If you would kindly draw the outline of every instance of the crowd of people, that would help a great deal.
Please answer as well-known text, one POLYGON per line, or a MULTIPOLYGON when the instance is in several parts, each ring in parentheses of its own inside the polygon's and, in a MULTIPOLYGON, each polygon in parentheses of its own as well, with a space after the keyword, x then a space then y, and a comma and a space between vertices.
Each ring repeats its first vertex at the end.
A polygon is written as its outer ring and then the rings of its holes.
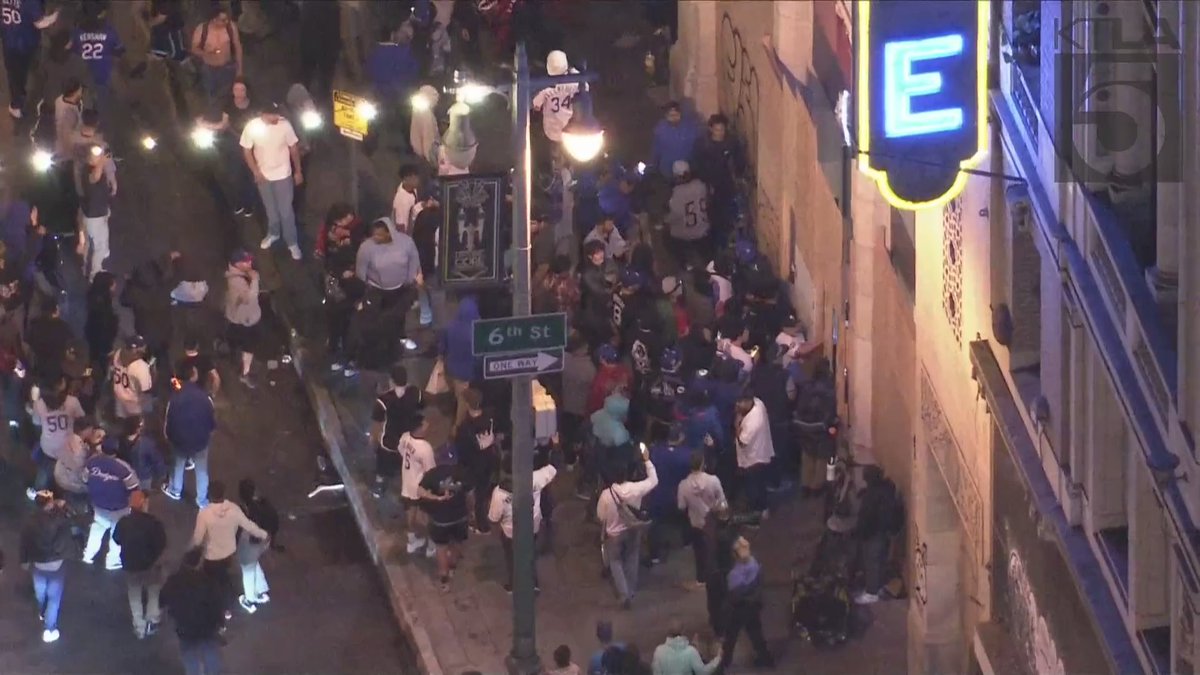
MULTIPOLYGON (((826 473, 839 453, 837 403, 830 364, 793 310, 788 287, 756 244, 743 202, 745 161, 725 115, 699 123, 677 102, 665 105, 650 147, 588 165, 573 163, 559 147, 578 87, 560 84, 533 97, 542 130, 534 138, 538 192, 530 217, 534 309, 567 314, 570 332, 562 373, 539 378, 557 410, 552 429, 536 435, 533 524, 540 547, 554 535, 554 481, 569 481, 601 543, 596 554, 620 608, 636 605, 641 577, 679 547, 691 548, 695 574, 686 587, 706 594, 709 639, 696 640, 673 624, 647 666, 633 643, 614 643, 611 623, 596 627, 601 648, 582 670, 566 644, 554 650, 552 673, 708 673, 731 664, 741 632, 749 637, 757 666, 774 664, 761 627, 764 571, 751 550, 752 533, 797 486, 805 497, 827 496, 834 516, 856 515, 848 534, 862 541, 850 578, 862 577, 857 602, 879 600, 896 507, 876 469, 842 490, 829 487, 826 473)), ((33 137, 55 150, 50 197, 24 198, 9 185, 3 195, 6 255, 0 256, 0 366, 5 416, 13 427, 36 426, 35 473, 28 495, 36 507, 23 531, 20 561, 30 569, 46 642, 56 641, 65 576, 76 559, 125 571, 134 634, 145 639, 170 613, 188 672, 218 673, 220 636, 235 608, 251 614, 271 598, 260 560, 278 533, 279 517, 249 477, 239 483, 235 502, 222 481, 209 479, 209 447, 218 421, 213 402, 223 384, 214 363, 214 343, 230 354, 240 385, 253 389, 263 336, 260 280, 252 253, 238 248, 224 269, 223 332, 208 330, 208 274, 185 253, 139 262, 126 278, 110 273, 109 219, 119 174, 104 133, 111 105, 108 83, 123 47, 100 2, 87 4, 79 27, 56 39, 86 60, 88 80, 66 78, 45 107, 29 102, 24 84, 41 34, 58 19, 37 0, 14 0, 25 18, 2 27, 14 119, 39 111, 33 137), (166 564, 167 533, 147 498, 159 490, 172 501, 189 496, 198 508, 193 535, 178 570, 166 564), (134 332, 121 331, 118 305, 132 309, 134 332), (89 287, 82 307, 67 290, 73 282, 89 287), (46 214, 70 212, 65 232, 46 214), (229 574, 235 561, 241 572, 241 592, 229 574)), ((484 378, 471 348, 471 322, 510 313, 507 287, 458 294, 438 287, 438 248, 444 234, 436 177, 470 173, 478 145, 461 104, 438 94, 456 69, 482 68, 520 39, 537 39, 551 76, 572 70, 533 3, 511 0, 495 3, 419 1, 404 20, 383 22, 378 42, 301 49, 305 81, 319 97, 332 88, 332 63, 349 51, 383 114, 365 144, 370 153, 389 129, 400 128, 406 157, 389 212, 364 218, 347 202, 331 203, 312 252, 320 264, 331 371, 353 378, 363 368, 387 373, 389 385, 374 404, 369 444, 376 457, 373 494, 383 500, 398 490, 410 558, 429 557, 440 588, 451 591, 467 539, 495 531, 506 565, 503 587, 513 588, 512 392, 484 378), (418 347, 408 315, 416 307, 420 327, 436 331, 438 362, 430 382, 414 382, 402 360, 418 347), (450 435, 443 444, 430 433, 433 408, 453 408, 450 435), (453 308, 447 321, 436 322, 438 305, 453 308)), ((154 56, 166 62, 174 88, 194 69, 200 90, 195 133, 211 134, 230 210, 238 216, 265 215, 264 251, 281 242, 296 262, 305 258, 294 205, 302 199, 308 150, 294 101, 262 99, 244 76, 242 35, 234 11, 219 3, 187 33, 181 3, 152 1, 146 16, 154 56)), ((310 2, 301 22, 324 35, 338 13, 310 2)))

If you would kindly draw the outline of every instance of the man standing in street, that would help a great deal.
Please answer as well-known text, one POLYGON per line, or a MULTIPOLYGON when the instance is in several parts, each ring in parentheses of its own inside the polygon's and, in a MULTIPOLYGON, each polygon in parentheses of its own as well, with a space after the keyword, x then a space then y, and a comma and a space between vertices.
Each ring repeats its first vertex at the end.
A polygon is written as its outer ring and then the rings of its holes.
POLYGON ((20 561, 23 568, 31 571, 39 614, 44 620, 43 642, 49 643, 59 639, 58 618, 62 600, 65 574, 64 562, 74 548, 65 502, 55 499, 51 491, 39 491, 35 497, 36 510, 27 520, 21 532, 20 547, 20 561))
POLYGON ((610 571, 613 582, 623 608, 629 609, 637 589, 642 533, 646 522, 640 516, 642 500, 658 485, 658 476, 647 451, 642 450, 642 459, 647 478, 639 481, 629 480, 629 468, 624 466, 618 468, 612 485, 601 492, 597 505, 597 519, 601 524, 603 533, 602 556, 610 571))
POLYGON ((744 396, 736 402, 735 436, 737 443, 736 451, 737 465, 743 480, 746 505, 748 510, 760 514, 764 520, 768 515, 767 482, 770 464, 775 455, 766 408, 762 401, 751 396, 744 396))
POLYGON ((398 364, 391 367, 390 378, 391 388, 378 397, 372 409, 372 425, 370 433, 370 445, 376 449, 376 476, 372 494, 378 498, 383 496, 388 482, 398 473, 402 463, 400 438, 414 428, 424 406, 423 393, 419 387, 409 385, 407 369, 398 364))
MULTIPOLYGON (((202 548, 204 560, 202 569, 220 585, 223 606, 232 601, 233 586, 230 577, 230 565, 237 548, 236 536, 240 528, 252 536, 262 540, 269 539, 269 534, 246 516, 238 505, 226 500, 225 485, 220 481, 214 481, 209 485, 208 504, 198 512, 190 546, 202 548)), ((227 612, 226 619, 232 613, 227 612)))
POLYGON ((393 339, 393 331, 398 331, 398 337, 402 339, 406 349, 414 349, 418 345, 406 336, 404 328, 405 318, 416 297, 418 288, 424 285, 418 249, 411 237, 403 232, 398 232, 389 219, 381 218, 372 223, 369 238, 361 244, 356 257, 356 276, 367 285, 367 293, 378 295, 383 319, 394 327, 385 333, 384 339, 391 343, 393 339))
POLYGON ((228 93, 235 78, 242 75, 243 65, 243 52, 238 30, 236 25, 225 8, 214 3, 205 22, 198 25, 194 29, 191 44, 191 52, 199 62, 200 77, 209 102, 217 102, 228 93))
POLYGON ((253 268, 253 257, 244 250, 238 250, 232 256, 225 274, 227 286, 225 302, 225 316, 228 326, 227 336, 230 344, 230 348, 240 354, 240 380, 247 388, 255 388, 250 376, 254 354, 257 348, 262 310, 259 302, 260 284, 259 272, 253 268))
POLYGON ((262 250, 267 250, 282 237, 293 259, 299 261, 302 256, 298 242, 293 202, 294 188, 301 185, 304 180, 299 149, 299 140, 290 122, 284 118, 280 103, 269 103, 258 116, 245 125, 240 141, 245 161, 254 176, 268 218, 268 232, 261 244, 262 250))
POLYGON ((3 42, 3 59, 5 64, 10 97, 9 114, 15 119, 22 119, 29 72, 38 53, 40 44, 40 32, 54 24, 58 17, 58 10, 48 15, 44 14, 43 0, 0 0, 0 36, 3 42))
POLYGON ((417 416, 413 430, 405 433, 400 438, 399 445, 402 459, 401 498, 404 508, 407 527, 407 552, 411 555, 416 554, 422 547, 426 547, 426 557, 436 556, 436 544, 420 536, 418 532, 424 529, 426 519, 421 508, 421 484, 424 474, 435 467, 436 461, 432 446, 425 438, 428 428, 428 421, 422 416, 417 416))
POLYGON ((415 208, 418 200, 418 190, 420 183, 420 171, 415 165, 403 165, 399 171, 400 182, 393 200, 392 211, 392 234, 398 232, 411 234, 411 226, 415 208))
POLYGON ((167 543, 165 528, 159 519, 148 513, 149 502, 143 492, 135 491, 130 498, 131 512, 119 521, 113 532, 112 538, 120 547, 122 564, 125 572, 134 633, 139 640, 154 634, 160 619, 159 601, 162 578, 161 558, 167 543))
MULTIPOLYGON (((130 512, 130 494, 139 489, 138 477, 129 464, 115 456, 119 446, 118 438, 108 438, 101 443, 101 451, 87 459, 85 466, 85 480, 93 512, 93 519, 82 558, 83 562, 91 564, 101 548, 104 537, 112 531, 118 522, 130 512)), ((106 569, 112 570, 122 568, 121 548, 114 538, 110 537, 106 558, 106 569)))
POLYGON ((225 599, 219 586, 210 576, 201 571, 204 552, 200 549, 191 549, 184 554, 182 567, 167 579, 161 590, 161 603, 173 619, 180 644, 181 657, 187 675, 219 675, 221 666, 219 634, 224 624, 225 599))
POLYGON ((180 368, 180 374, 184 381, 180 389, 172 395, 165 412, 164 433, 174 451, 173 468, 170 482, 161 489, 170 498, 177 501, 182 498, 186 461, 192 460, 195 468, 196 504, 201 509, 207 504, 205 497, 209 489, 208 470, 208 449, 211 436, 215 428, 215 414, 212 400, 199 384, 195 364, 188 364, 180 368))
MULTIPOLYGON (((503 459, 501 479, 492 493, 488 516, 490 521, 499 525, 501 543, 505 558, 507 575, 503 586, 506 592, 511 592, 514 572, 513 530, 512 453, 508 452, 503 459)), ((533 509, 533 532, 536 540, 543 517, 541 505, 542 493, 557 475, 557 469, 550 463, 532 472, 533 509)), ((534 580, 535 590, 539 588, 535 563, 534 572, 534 580)))

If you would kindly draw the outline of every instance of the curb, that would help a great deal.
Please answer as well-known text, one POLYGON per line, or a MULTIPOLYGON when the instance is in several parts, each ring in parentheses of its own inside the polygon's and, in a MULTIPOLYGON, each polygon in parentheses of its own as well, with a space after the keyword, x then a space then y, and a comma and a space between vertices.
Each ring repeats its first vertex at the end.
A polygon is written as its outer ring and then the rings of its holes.
POLYGON ((368 491, 350 469, 344 455, 345 436, 340 419, 328 391, 305 376, 304 361, 307 351, 301 344, 301 340, 284 312, 275 312, 289 333, 288 341, 295 369, 303 385, 330 457, 345 485, 345 493, 364 542, 386 588, 396 622, 408 640, 413 651, 419 672, 429 675, 443 675, 443 670, 428 634, 413 607, 415 603, 407 589, 411 588, 402 570, 390 569, 384 558, 383 542, 371 522, 364 495, 368 491))

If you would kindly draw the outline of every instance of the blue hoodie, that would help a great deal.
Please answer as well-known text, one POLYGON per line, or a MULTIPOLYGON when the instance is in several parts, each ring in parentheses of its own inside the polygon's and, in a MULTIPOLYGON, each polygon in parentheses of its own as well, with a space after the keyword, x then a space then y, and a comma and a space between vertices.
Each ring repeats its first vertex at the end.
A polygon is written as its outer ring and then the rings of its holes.
POLYGON ((620 178, 613 177, 600 189, 598 198, 601 211, 606 215, 612 217, 619 232, 624 236, 632 219, 632 203, 629 195, 622 192, 620 186, 620 178))
POLYGON ((702 408, 697 408, 689 410, 683 424, 685 435, 685 444, 690 447, 703 447, 705 435, 711 435, 718 448, 726 447, 726 436, 724 428, 720 423, 716 407, 710 404, 702 408))
POLYGON ((402 92, 416 85, 419 65, 410 45, 388 42, 376 43, 369 53, 366 64, 366 71, 375 91, 382 101, 394 101, 402 92))
POLYGON ((165 416, 165 435, 176 453, 185 457, 191 457, 208 448, 211 436, 215 428, 215 418, 212 400, 205 391, 195 382, 186 382, 169 400, 165 416))
POLYGON ((673 163, 678 160, 691 161, 697 139, 700 135, 700 129, 690 117, 685 116, 678 124, 672 124, 663 118, 655 126, 653 134, 653 156, 655 165, 663 175, 669 178, 673 177, 673 163))
POLYGON ((659 479, 658 485, 651 491, 645 504, 654 518, 661 518, 677 512, 677 497, 678 487, 691 471, 690 465, 692 452, 691 448, 685 445, 658 444, 650 449, 650 458, 659 479))
POLYGON ((477 298, 473 296, 467 296, 460 300, 455 318, 441 335, 439 350, 444 359, 446 374, 453 379, 461 381, 471 381, 476 379, 478 370, 478 361, 472 354, 472 323, 480 318, 477 298))
POLYGON ((623 445, 630 441, 630 435, 625 425, 629 410, 630 403, 628 399, 619 394, 611 394, 605 399, 603 408, 592 414, 591 419, 593 433, 602 446, 615 447, 623 445))

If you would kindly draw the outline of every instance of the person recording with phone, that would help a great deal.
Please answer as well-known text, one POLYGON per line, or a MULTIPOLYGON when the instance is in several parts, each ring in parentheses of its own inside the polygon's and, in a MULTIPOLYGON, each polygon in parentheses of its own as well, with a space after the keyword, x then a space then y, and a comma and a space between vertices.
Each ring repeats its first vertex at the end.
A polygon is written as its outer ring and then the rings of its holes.
POLYGON ((614 586, 624 609, 631 608, 637 588, 643 530, 649 522, 648 516, 642 508, 643 499, 658 485, 658 475, 647 449, 643 446, 641 456, 641 463, 647 473, 644 479, 636 481, 630 479, 630 467, 622 465, 615 466, 615 473, 611 484, 600 493, 596 509, 597 520, 601 523, 603 531, 601 549, 603 561, 610 571, 614 586))

